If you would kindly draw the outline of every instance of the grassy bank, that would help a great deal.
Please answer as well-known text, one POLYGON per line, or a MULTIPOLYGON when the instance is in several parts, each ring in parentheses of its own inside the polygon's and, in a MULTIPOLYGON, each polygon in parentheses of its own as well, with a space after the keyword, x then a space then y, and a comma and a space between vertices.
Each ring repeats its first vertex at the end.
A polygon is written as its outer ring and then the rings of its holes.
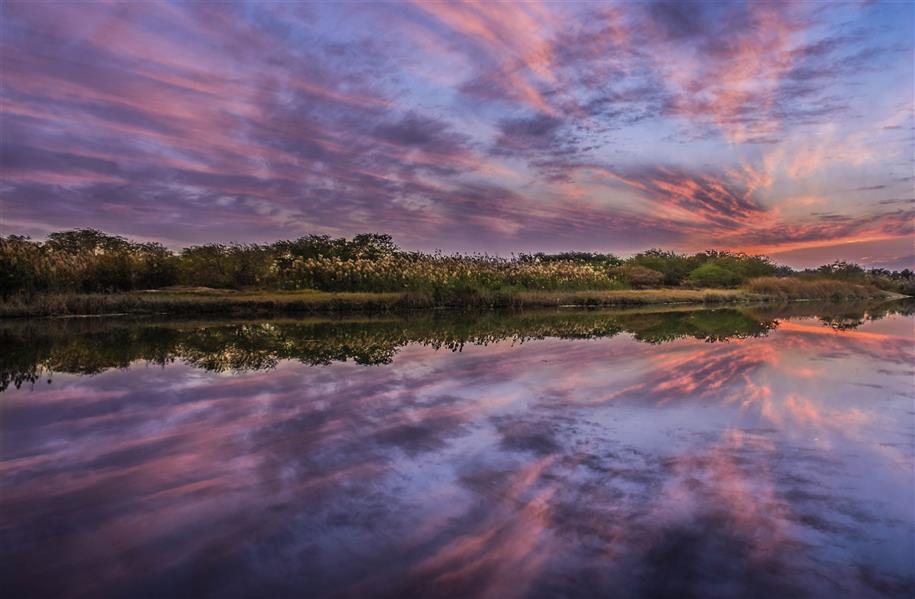
POLYGON ((445 295, 415 292, 393 293, 299 291, 291 292, 261 291, 228 291, 202 288, 102 294, 44 294, 0 303, 0 317, 24 317, 120 314, 205 314, 250 315, 281 313, 376 312, 439 308, 519 308, 573 306, 628 306, 674 304, 718 304, 731 302, 776 301, 807 299, 842 301, 892 298, 893 294, 866 287, 839 283, 824 286, 821 281, 791 281, 791 286, 774 281, 754 282, 742 289, 651 289, 629 290, 481 292, 445 295))
POLYGON ((891 292, 882 291, 870 285, 864 285, 830 279, 818 279, 806 280, 794 278, 764 277, 749 281, 744 288, 750 293, 775 300, 821 300, 839 302, 858 301, 872 299, 881 295, 889 298, 906 296, 891 292))

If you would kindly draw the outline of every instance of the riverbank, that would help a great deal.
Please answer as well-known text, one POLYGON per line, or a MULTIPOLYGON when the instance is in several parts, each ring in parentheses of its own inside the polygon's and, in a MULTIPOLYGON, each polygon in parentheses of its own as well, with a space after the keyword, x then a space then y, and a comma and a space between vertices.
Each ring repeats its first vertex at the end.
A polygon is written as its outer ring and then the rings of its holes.
POLYGON ((258 315, 280 313, 373 312, 444 308, 512 308, 626 306, 677 304, 712 304, 781 301, 804 299, 847 301, 894 299, 906 296, 855 285, 844 285, 831 290, 795 288, 791 294, 774 288, 763 294, 751 289, 657 289, 556 292, 534 291, 468 293, 439 296, 429 293, 389 293, 298 291, 241 291, 194 288, 159 290, 105 294, 47 294, 19 300, 0 303, 0 317, 88 316, 125 314, 199 314, 258 315))

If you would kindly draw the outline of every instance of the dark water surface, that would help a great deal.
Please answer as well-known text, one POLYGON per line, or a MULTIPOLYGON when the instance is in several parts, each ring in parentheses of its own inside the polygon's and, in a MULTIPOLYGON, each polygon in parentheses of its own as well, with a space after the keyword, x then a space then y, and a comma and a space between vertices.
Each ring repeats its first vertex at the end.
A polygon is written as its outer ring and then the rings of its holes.
POLYGON ((171 597, 366 597, 911 597, 915 591, 915 518, 913 368, 915 353, 911 305, 842 308, 807 305, 787 310, 748 308, 707 311, 556 311, 474 316, 424 313, 405 317, 242 322, 83 320, 0 323, 0 588, 5 596, 171 597))

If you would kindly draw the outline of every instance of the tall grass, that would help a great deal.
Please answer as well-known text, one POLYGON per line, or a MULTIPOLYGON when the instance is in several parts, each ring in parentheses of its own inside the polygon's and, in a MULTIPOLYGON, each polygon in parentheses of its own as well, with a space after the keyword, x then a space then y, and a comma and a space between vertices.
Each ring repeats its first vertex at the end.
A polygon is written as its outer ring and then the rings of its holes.
POLYGON ((771 298, 790 300, 807 299, 815 300, 842 301, 862 300, 871 298, 880 293, 876 287, 851 283, 845 281, 830 279, 807 279, 772 277, 761 277, 749 281, 745 287, 748 292, 771 298))
POLYGON ((357 258, 322 257, 292 260, 285 268, 278 268, 277 277, 282 288, 289 289, 308 288, 339 291, 422 291, 434 293, 463 293, 468 294, 490 290, 554 290, 613 289, 626 288, 626 284, 612 276, 609 270, 592 264, 567 261, 540 262, 512 260, 492 256, 426 255, 394 254, 371 259, 357 258))

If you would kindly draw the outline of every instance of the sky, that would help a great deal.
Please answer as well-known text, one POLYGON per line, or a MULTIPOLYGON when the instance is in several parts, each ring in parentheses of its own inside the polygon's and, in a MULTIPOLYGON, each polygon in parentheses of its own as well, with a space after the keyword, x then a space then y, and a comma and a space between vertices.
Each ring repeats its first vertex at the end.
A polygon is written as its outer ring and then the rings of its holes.
POLYGON ((915 175, 915 9, 911 2, 756 2, 296 3, 292 2, 104 3, 3 1, 0 12, 0 232, 41 238, 53 231, 84 226, 176 247, 207 242, 267 242, 314 233, 340 236, 383 231, 407 249, 496 253, 579 250, 628 254, 651 247, 690 252, 712 248, 768 254, 783 264, 807 266, 844 258, 869 266, 915 266, 913 215, 915 175))

